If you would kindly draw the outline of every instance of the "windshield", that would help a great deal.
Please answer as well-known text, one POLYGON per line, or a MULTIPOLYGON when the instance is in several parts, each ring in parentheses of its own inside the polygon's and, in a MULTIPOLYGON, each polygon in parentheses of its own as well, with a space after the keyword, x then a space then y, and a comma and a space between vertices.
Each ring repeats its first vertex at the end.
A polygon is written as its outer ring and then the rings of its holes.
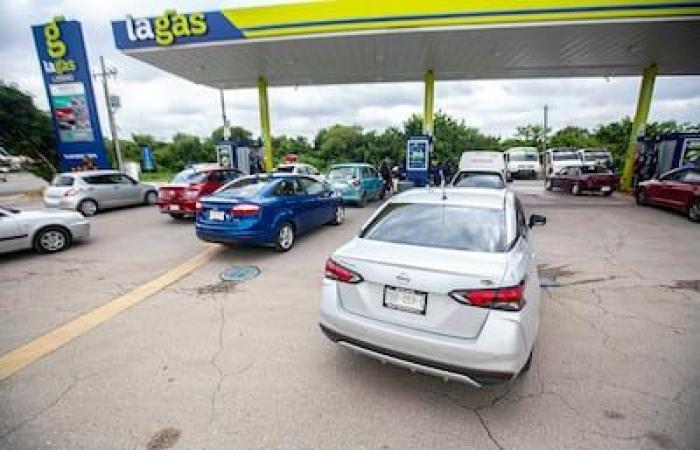
POLYGON ((512 153, 510 154, 509 155, 509 160, 512 161, 538 161, 538 155, 533 153, 512 153))
POLYGON ((560 161, 579 160, 579 158, 577 154, 572 152, 554 152, 552 158, 555 161, 560 161))
POLYGON ((51 183, 51 186, 56 187, 69 187, 73 185, 75 180, 74 177, 65 175, 57 175, 53 180, 51 183))
POLYGON ((478 252, 505 252, 505 215, 503 210, 445 205, 395 203, 386 207, 369 225, 361 236, 363 238, 392 243, 478 252), (421 230, 420 234, 415 232, 421 230))
POLYGON ((500 189, 505 187, 502 177, 496 173, 461 172, 456 177, 453 183, 454 187, 465 187, 488 188, 493 188, 500 189))
POLYGON ((584 155, 584 160, 587 161, 591 161, 606 160, 610 158, 610 154, 606 152, 585 152, 584 155))
POLYGON ((353 178, 357 178, 357 168, 351 167, 340 167, 338 168, 334 168, 330 171, 329 175, 329 179, 335 181, 345 181, 353 178))
POLYGON ((592 174, 609 174, 610 170, 603 166, 597 165, 595 166, 585 166, 581 167, 581 169, 583 173, 592 174))
POLYGON ((271 180, 268 178, 259 178, 252 177, 248 178, 243 178, 232 182, 225 186, 214 194, 215 197, 220 198, 251 198, 257 196, 264 188, 270 184, 271 180))
POLYGON ((198 172, 194 170, 189 169, 179 173, 173 178, 171 182, 177 184, 182 184, 199 183, 205 181, 207 177, 207 172, 198 172))
POLYGON ((279 167, 275 168, 274 172, 279 173, 293 173, 294 171, 294 166, 277 166, 279 167))

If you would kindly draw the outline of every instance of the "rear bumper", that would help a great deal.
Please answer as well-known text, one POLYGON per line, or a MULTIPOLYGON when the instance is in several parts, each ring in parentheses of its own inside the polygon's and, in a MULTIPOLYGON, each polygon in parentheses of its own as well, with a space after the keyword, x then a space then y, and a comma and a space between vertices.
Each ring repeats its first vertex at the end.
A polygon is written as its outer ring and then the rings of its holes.
POLYGON ((161 213, 168 214, 188 214, 188 215, 196 213, 196 202, 188 202, 184 201, 180 202, 168 202, 158 201, 157 204, 161 213))
POLYGON ((343 309, 338 299, 336 283, 325 279, 323 283, 320 312, 320 326, 324 333, 334 342, 360 351, 378 359, 444 378, 453 379, 477 386, 506 382, 512 379, 519 373, 529 357, 533 345, 527 343, 521 323, 498 314, 490 314, 478 336, 472 339, 457 338, 403 327, 357 315, 343 309))
POLYGON ((196 233, 198 238, 207 242, 233 244, 240 244, 261 245, 273 243, 275 239, 273 235, 267 231, 251 230, 240 230, 218 226, 211 226, 198 223, 196 226, 196 233))
POLYGON ((77 210, 79 204, 81 199, 72 197, 46 197, 46 195, 43 199, 44 206, 48 208, 52 208, 70 210, 77 210))

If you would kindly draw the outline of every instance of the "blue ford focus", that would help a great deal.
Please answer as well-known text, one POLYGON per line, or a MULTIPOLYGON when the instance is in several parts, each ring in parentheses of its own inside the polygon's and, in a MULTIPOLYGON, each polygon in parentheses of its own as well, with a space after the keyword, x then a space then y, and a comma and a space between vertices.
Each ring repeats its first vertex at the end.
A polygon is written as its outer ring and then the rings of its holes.
POLYGON ((342 197, 337 194, 326 184, 310 177, 283 174, 242 177, 228 184, 211 196, 202 198, 197 204, 196 223, 197 237, 208 242, 234 244, 273 245, 278 251, 287 251, 292 248, 297 236, 328 223, 338 225, 344 221, 345 213, 342 197))

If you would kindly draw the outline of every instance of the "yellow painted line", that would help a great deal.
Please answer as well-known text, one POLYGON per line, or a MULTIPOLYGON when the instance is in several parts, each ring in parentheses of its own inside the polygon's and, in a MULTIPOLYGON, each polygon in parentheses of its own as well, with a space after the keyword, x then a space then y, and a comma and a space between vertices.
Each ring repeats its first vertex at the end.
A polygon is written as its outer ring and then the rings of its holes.
POLYGON ((217 246, 212 246, 187 261, 160 275, 156 278, 66 323, 20 347, 0 356, 0 382, 22 369, 103 323, 155 294, 188 275, 212 259, 221 248, 217 246))

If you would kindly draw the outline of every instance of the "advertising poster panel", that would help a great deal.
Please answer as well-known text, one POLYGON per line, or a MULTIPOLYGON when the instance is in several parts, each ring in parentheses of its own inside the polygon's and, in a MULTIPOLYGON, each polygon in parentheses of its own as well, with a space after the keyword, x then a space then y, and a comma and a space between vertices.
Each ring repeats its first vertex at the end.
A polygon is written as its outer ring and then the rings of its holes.
POLYGON ((81 25, 76 21, 66 21, 58 18, 46 24, 33 26, 32 31, 51 111, 51 116, 58 148, 60 170, 68 171, 75 167, 84 165, 87 159, 91 159, 91 164, 99 168, 108 168, 109 164, 107 159, 93 92, 91 74, 86 56, 81 25))

